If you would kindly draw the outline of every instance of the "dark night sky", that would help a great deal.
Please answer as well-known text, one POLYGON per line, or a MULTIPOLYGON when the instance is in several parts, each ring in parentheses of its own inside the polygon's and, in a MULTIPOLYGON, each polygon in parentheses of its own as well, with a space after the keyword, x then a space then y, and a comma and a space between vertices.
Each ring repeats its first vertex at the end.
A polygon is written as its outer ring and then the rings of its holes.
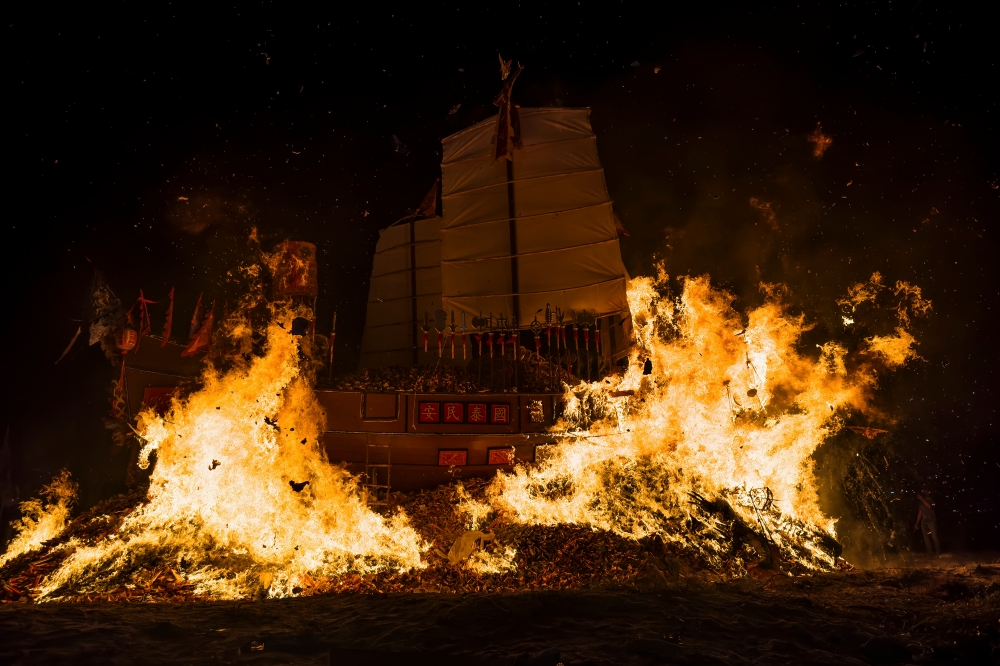
POLYGON ((921 483, 933 487, 951 547, 1000 547, 1000 458, 996 444, 997 241, 1000 193, 996 39, 985 9, 911 0, 905 3, 785 4, 763 8, 695 3, 681 13, 651 10, 650 3, 509 3, 481 9, 463 3, 367 11, 365 5, 310 15, 274 4, 223 10, 158 3, 41 11, 27 4, 8 10, 5 68, 6 127, 5 304, 2 426, 10 425, 16 482, 28 495, 65 465, 81 480, 84 505, 122 488, 123 466, 102 426, 107 384, 115 374, 98 349, 79 344, 60 365, 52 365, 80 323, 95 267, 104 272, 119 296, 160 298, 176 285, 178 320, 189 317, 198 293, 231 301, 223 275, 242 254, 250 225, 257 225, 267 246, 287 237, 317 242, 321 251, 320 322, 339 309, 338 356, 345 371, 358 357, 371 257, 379 231, 416 205, 438 174, 439 138, 493 114, 498 52, 527 66, 514 91, 520 105, 590 106, 609 189, 630 236, 622 241, 623 256, 632 275, 649 272, 654 257, 665 257, 670 275, 709 273, 748 306, 760 301, 759 281, 788 283, 794 304, 817 325, 807 343, 844 333, 833 300, 874 271, 921 285, 935 310, 917 325, 922 361, 886 380, 880 402, 896 420, 890 445, 921 483), (807 138, 819 122, 834 142, 822 159, 814 158, 807 138), (771 202, 777 217, 768 225, 749 198, 771 202), (408 147, 407 156, 394 151, 394 134, 408 147))

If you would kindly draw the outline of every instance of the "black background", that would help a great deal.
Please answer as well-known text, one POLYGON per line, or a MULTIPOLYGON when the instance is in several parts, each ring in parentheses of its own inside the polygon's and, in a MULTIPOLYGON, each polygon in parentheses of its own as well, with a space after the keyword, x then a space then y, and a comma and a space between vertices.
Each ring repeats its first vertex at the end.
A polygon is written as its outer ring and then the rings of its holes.
MULTIPOLYGON (((887 447, 901 458, 901 515, 915 513, 911 492, 919 483, 935 492, 946 549, 1000 548, 996 396, 998 161, 996 40, 986 8, 910 0, 898 3, 652 6, 648 3, 433 4, 373 9, 364 3, 312 13, 270 3, 227 9, 198 5, 116 3, 99 8, 7 7, 5 58, 4 320, 2 426, 10 428, 14 478, 22 499, 66 465, 80 482, 83 506, 123 488, 124 463, 101 424, 114 371, 98 348, 79 343, 59 365, 53 364, 82 320, 94 269, 102 270, 122 300, 132 301, 140 287, 155 300, 177 287, 177 322, 189 319, 197 294, 232 302, 225 275, 244 254, 249 227, 257 226, 266 247, 286 237, 317 242, 321 261, 320 330, 338 309, 338 365, 346 372, 357 363, 372 254, 379 231, 417 205, 438 173, 440 138, 494 113, 498 52, 527 66, 514 91, 520 105, 590 106, 610 193, 630 235, 621 242, 630 274, 648 273, 655 258, 664 258, 671 276, 707 274, 738 296, 741 310, 760 301, 760 281, 789 284, 793 306, 817 325, 803 346, 845 334, 834 300, 873 272, 919 284, 935 308, 917 327, 921 360, 884 381, 880 399, 892 431, 887 447), (820 160, 807 137, 819 122, 834 143, 820 160), (751 197, 773 203, 774 227, 748 202, 751 197)), ((867 442, 843 434, 826 448, 852 452, 867 442)), ((153 306, 154 328, 162 326, 162 306, 153 306)), ((840 512, 833 493, 824 493, 832 512, 840 512)))

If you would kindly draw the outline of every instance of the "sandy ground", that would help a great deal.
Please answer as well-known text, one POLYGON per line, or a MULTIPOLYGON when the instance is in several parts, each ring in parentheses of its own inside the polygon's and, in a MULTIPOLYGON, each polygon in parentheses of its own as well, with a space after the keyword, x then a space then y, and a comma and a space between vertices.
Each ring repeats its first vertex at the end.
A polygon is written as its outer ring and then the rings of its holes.
POLYGON ((0 662, 12 664, 495 664, 499 665, 664 664, 867 664, 934 663, 995 664, 1000 660, 1000 557, 913 559, 875 569, 809 576, 761 578, 712 583, 682 577, 677 583, 650 580, 648 586, 625 590, 542 591, 500 594, 342 594, 257 602, 13 604, 0 607, 0 662))

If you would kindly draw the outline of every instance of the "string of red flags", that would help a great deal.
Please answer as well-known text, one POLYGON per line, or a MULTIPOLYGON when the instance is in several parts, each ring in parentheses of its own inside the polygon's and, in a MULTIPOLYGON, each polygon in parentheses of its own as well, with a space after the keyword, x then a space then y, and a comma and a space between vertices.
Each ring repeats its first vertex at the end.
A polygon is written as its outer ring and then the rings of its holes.
POLYGON ((200 293, 195 308, 190 324, 189 331, 189 340, 194 339, 199 330, 199 328, 202 322, 202 305, 203 293, 200 293))
POLYGON ((151 331, 151 321, 148 306, 150 304, 156 304, 157 302, 145 298, 142 290, 140 289, 139 297, 137 303, 139 307, 140 322, 139 331, 140 336, 148 335, 151 331))
POLYGON ((848 429, 854 432, 862 435, 871 440, 875 438, 877 435, 889 432, 888 430, 861 426, 847 426, 848 429))

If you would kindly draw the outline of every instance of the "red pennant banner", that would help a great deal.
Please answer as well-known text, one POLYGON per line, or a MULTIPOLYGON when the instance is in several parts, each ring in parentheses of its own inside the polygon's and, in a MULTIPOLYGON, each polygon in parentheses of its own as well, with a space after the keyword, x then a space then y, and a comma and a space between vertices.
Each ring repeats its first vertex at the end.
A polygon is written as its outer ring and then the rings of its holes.
POLYGON ((174 305, 175 289, 172 287, 168 295, 169 303, 166 315, 166 319, 163 331, 163 339, 160 347, 164 347, 168 344, 171 333, 173 316, 174 305))

